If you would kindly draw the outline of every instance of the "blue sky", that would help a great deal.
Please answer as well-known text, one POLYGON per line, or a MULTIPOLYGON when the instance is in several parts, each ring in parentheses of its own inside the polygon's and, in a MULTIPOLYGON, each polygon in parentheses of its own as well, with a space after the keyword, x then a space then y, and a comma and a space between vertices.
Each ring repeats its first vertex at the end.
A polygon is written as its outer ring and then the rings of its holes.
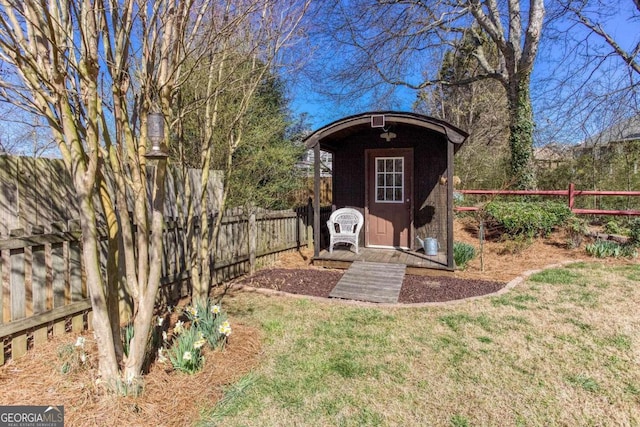
MULTIPOLYGON (((563 142, 576 143, 585 138, 586 134, 597 131, 600 127, 605 126, 603 118, 588 118, 577 113, 568 117, 559 117, 557 112, 552 114, 548 104, 556 100, 561 90, 552 87, 546 80, 557 76, 566 71, 567 64, 557 64, 558 57, 553 44, 547 40, 543 44, 535 66, 532 87, 534 102, 534 113, 540 128, 544 128, 545 124, 550 124, 550 128, 555 126, 562 129, 555 131, 555 135, 544 138, 555 138, 563 142), (583 126, 586 120, 592 121, 588 127, 583 126), (570 124, 572 118, 576 122, 570 124)), ((393 88, 393 96, 387 98, 387 105, 375 104, 365 97, 358 99, 352 99, 348 102, 338 103, 327 96, 314 89, 314 82, 307 82, 292 87, 291 97, 292 101, 291 108, 295 114, 307 114, 313 130, 345 116, 371 110, 393 109, 411 111, 416 94, 413 90, 401 87, 393 88)), ((625 0, 619 3, 617 14, 613 14, 604 23, 605 29, 625 48, 629 50, 638 42, 640 35, 638 20, 628 18, 633 15, 634 7, 631 0, 625 0)), ((588 89, 593 91, 606 89, 606 82, 612 80, 612 75, 618 73, 626 73, 626 69, 620 58, 612 57, 607 65, 593 75, 595 80, 588 89)), ((573 26, 570 35, 579 40, 587 36, 587 31, 579 26, 573 26)), ((591 49, 601 40, 592 35, 586 42, 591 49)), ((340 61, 340 51, 336 49, 334 57, 336 61, 340 61)), ((562 88, 568 92, 576 89, 566 85, 562 88)), ((313 62, 314 58, 310 56, 309 61, 313 62)))

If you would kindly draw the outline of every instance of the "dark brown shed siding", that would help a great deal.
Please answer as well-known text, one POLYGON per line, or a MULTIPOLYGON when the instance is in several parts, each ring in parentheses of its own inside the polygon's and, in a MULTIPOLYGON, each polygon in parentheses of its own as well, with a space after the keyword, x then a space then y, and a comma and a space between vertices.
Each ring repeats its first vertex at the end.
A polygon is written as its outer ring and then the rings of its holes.
MULTIPOLYGON (((337 208, 348 206, 355 207, 364 212, 365 198, 365 149, 406 148, 414 148, 414 223, 415 235, 422 237, 437 237, 442 249, 446 251, 447 231, 447 185, 440 185, 440 177, 447 175, 447 142, 443 135, 417 128, 400 127, 394 131, 399 135, 390 142, 380 139, 380 129, 367 129, 357 133, 331 147, 334 151, 333 167, 334 203, 337 208)), ((414 238, 413 245, 417 245, 414 238)))
POLYGON ((430 237, 436 237, 442 250, 447 252, 447 186, 441 179, 447 177, 447 143, 444 137, 435 133, 430 135, 425 135, 428 139, 416 144, 414 155, 416 159, 421 159, 415 162, 414 193, 415 200, 414 221, 414 228, 417 236, 421 238, 430 237))

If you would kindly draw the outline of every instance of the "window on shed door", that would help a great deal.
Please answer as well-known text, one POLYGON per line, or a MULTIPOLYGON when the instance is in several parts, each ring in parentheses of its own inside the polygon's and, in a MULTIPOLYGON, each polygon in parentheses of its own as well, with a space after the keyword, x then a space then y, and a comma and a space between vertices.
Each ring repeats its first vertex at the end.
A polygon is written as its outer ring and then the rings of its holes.
POLYGON ((376 202, 381 203, 403 203, 404 199, 404 157, 376 157, 375 161, 376 165, 376 202))

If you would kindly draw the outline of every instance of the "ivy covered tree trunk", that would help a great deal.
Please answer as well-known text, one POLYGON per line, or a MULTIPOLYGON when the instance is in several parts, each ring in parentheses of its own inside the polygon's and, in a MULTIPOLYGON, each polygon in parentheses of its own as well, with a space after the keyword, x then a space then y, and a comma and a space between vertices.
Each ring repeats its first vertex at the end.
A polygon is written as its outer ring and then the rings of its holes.
POLYGON ((536 180, 533 153, 533 137, 534 125, 532 108, 530 96, 530 77, 522 77, 515 82, 508 92, 509 106, 509 121, 510 133, 509 140, 511 155, 509 172, 512 185, 515 188, 524 190, 536 188, 536 180))

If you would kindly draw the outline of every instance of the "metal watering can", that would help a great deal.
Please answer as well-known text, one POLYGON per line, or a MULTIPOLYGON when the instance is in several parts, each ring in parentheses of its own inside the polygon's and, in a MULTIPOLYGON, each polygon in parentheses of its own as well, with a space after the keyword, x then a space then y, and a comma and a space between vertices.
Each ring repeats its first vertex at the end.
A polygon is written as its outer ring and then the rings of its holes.
POLYGON ((424 249, 425 254, 429 256, 433 256, 437 255, 440 246, 436 238, 427 237, 423 240, 416 236, 416 238, 424 249))

